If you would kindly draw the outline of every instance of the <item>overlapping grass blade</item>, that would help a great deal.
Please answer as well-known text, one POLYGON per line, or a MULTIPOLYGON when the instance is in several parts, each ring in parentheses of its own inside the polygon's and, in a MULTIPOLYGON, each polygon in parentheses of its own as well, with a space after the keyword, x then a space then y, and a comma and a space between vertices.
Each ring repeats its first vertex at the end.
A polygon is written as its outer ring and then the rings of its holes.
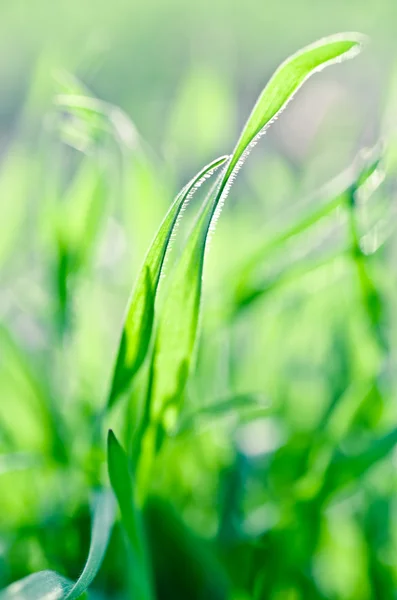
POLYGON ((135 493, 132 476, 127 457, 124 451, 113 432, 109 430, 108 441, 108 465, 109 477, 119 505, 123 525, 129 541, 131 553, 131 563, 132 577, 136 593, 136 597, 140 600, 150 600, 153 596, 151 585, 151 577, 148 560, 146 544, 141 514, 134 501, 135 493))
POLYGON ((175 272, 159 325, 153 356, 152 412, 155 419, 159 419, 167 406, 174 406, 180 399, 186 383, 194 351, 199 315, 204 258, 208 235, 214 224, 236 174, 241 165, 258 138, 285 107, 299 88, 309 76, 328 65, 338 62, 356 55, 362 43, 362 37, 356 34, 342 34, 325 38, 305 48, 285 61, 279 68, 261 94, 246 124, 220 179, 215 187, 194 228, 175 272))
POLYGON ((0 600, 76 600, 82 596, 92 582, 100 567, 107 547, 114 519, 114 498, 109 490, 105 490, 97 495, 94 512, 90 548, 86 564, 80 577, 75 583, 53 571, 41 571, 12 584, 0 593, 0 600))
POLYGON ((190 197, 205 178, 226 161, 228 157, 221 157, 207 165, 183 188, 174 201, 162 223, 154 239, 146 257, 131 298, 124 324, 108 400, 108 407, 112 406, 118 398, 125 390, 143 362, 149 346, 154 318, 154 302, 162 268, 170 239, 178 218, 190 197))

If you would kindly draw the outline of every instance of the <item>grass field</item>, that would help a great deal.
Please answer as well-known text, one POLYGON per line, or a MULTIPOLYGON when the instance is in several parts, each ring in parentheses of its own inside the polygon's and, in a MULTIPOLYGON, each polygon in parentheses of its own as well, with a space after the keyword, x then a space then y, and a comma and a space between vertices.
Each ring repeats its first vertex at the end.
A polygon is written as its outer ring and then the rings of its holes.
MULTIPOLYGON (((371 47, 360 33, 326 37, 287 58, 278 46, 266 77, 250 86, 258 95, 237 94, 208 68, 191 69, 167 114, 163 100, 145 99, 147 81, 142 73, 136 99, 136 111, 145 106, 138 127, 119 82, 121 106, 112 101, 110 72, 95 94, 79 69, 49 54, 35 55, 30 87, 7 107, 15 125, 4 120, 0 172, 0 600, 114 599, 159 600, 387 600, 397 598, 395 350, 396 255, 397 87, 393 71, 371 120, 371 63, 371 47), (363 64, 367 65, 366 95, 361 91, 363 64), (356 106, 362 93, 365 119, 356 106)), ((35 28, 20 46, 33 42, 35 28)), ((149 77, 155 60, 148 55, 149 77)))

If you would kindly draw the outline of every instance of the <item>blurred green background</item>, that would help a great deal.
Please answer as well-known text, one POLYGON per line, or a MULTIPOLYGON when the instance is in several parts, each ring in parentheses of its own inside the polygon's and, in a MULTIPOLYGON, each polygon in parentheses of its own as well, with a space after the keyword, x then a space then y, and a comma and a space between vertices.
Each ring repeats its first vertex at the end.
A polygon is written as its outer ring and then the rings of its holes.
MULTIPOLYGON (((189 381, 179 430, 168 440, 154 468, 150 497, 144 511, 157 595, 161 599, 298 600, 302 599, 385 600, 397 598, 395 305, 396 297, 397 84, 397 4, 391 0, 235 2, 61 0, 0 1, 0 587, 41 569, 53 569, 76 580, 88 553, 91 490, 106 481, 105 432, 93 443, 98 414, 105 400, 126 303, 145 252, 176 192, 211 158, 230 152, 256 98, 281 61, 307 43, 337 31, 360 31, 372 40, 359 58, 318 74, 306 84, 249 157, 229 197, 214 234, 205 267, 202 328, 196 368, 189 381), (85 95, 93 104, 73 107, 74 95, 85 95)), ((89 596, 95 599, 134 597, 128 578, 122 530, 116 523, 105 560, 89 596)), ((108 420, 127 448, 130 444, 148 373, 143 370, 121 407, 108 420)), ((198 204, 191 203, 172 253, 176 256, 198 204)))

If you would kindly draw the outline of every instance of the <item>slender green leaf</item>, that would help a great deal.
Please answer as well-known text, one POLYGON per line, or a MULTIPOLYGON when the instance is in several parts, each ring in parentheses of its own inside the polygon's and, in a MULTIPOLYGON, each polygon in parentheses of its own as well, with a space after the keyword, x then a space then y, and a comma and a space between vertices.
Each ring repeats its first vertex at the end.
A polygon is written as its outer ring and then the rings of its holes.
POLYGON ((207 203, 204 207, 189 239, 175 273, 162 313, 157 334, 153 356, 152 411, 154 419, 158 419, 168 406, 170 415, 169 424, 173 426, 175 406, 181 399, 191 365, 197 334, 205 250, 209 233, 212 229, 237 172, 253 144, 291 99, 294 94, 308 77, 323 67, 356 55, 360 48, 362 40, 357 34, 342 34, 323 39, 305 48, 285 61, 279 68, 261 94, 245 126, 234 151, 230 158, 207 203))
POLYGON ((77 600, 89 586, 95 577, 102 563, 109 540, 114 520, 114 499, 109 490, 105 490, 97 496, 92 528, 90 549, 86 564, 79 578, 67 595, 64 600, 77 600))
POLYGON ((114 519, 114 498, 108 489, 98 494, 96 498, 89 554, 85 566, 81 575, 75 583, 53 571, 41 571, 14 583, 0 593, 0 600, 75 600, 83 595, 95 577, 102 563, 109 539, 114 519))
POLYGON ((282 63, 260 95, 241 134, 234 152, 228 166, 224 180, 228 179, 249 147, 264 131, 286 106, 306 80, 312 75, 327 66, 353 57, 357 55, 365 39, 362 35, 355 33, 343 33, 324 38, 312 44, 305 47, 290 57, 282 63))
POLYGON ((143 267, 138 277, 136 285, 132 294, 124 324, 107 405, 112 406, 119 396, 123 393, 142 364, 149 346, 154 318, 154 302, 163 264, 172 233, 182 210, 196 189, 212 172, 226 161, 228 157, 220 157, 206 166, 188 183, 178 195, 170 208, 159 229, 145 258, 143 267))
POLYGON ((129 540, 132 558, 132 563, 131 567, 134 572, 133 577, 136 590, 137 598, 147 600, 153 597, 151 589, 151 581, 147 553, 146 544, 141 514, 134 501, 135 493, 132 476, 127 457, 124 451, 113 432, 110 430, 108 436, 108 468, 110 481, 118 502, 124 528, 129 540))

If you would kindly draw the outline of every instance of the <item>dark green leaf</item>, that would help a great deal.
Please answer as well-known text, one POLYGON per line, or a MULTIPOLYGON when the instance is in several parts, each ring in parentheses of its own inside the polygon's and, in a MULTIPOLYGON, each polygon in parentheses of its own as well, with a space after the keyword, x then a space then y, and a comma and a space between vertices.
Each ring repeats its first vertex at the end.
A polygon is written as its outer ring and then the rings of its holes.
POLYGON ((127 457, 123 449, 117 440, 113 432, 110 430, 108 436, 108 468, 110 481, 118 502, 122 518, 122 522, 130 544, 132 563, 131 568, 134 572, 133 580, 136 587, 137 598, 144 600, 148 600, 152 597, 150 573, 144 532, 141 514, 135 502, 135 498, 136 494, 133 483, 132 476, 127 457))

